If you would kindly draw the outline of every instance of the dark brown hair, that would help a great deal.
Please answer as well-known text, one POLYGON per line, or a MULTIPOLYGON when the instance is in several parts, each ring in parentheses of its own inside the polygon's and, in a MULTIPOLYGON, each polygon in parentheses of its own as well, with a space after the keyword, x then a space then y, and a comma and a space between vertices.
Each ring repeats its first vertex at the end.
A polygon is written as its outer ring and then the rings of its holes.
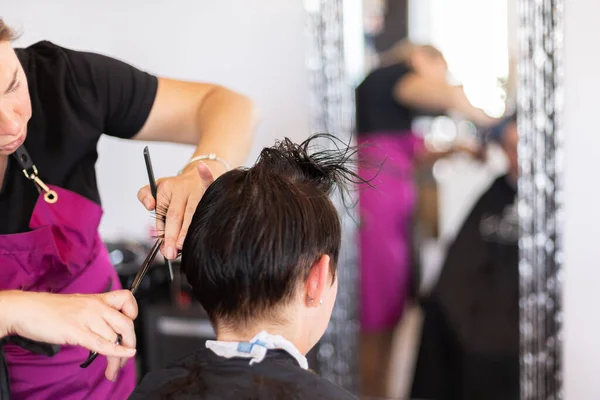
POLYGON ((277 318, 278 310, 293 299, 299 283, 306 280, 311 267, 323 255, 330 255, 332 273, 335 277, 341 241, 341 224, 336 208, 330 198, 335 188, 341 189, 342 194, 347 193, 348 184, 363 182, 351 169, 349 164, 356 150, 346 146, 310 152, 319 139, 329 139, 336 145, 341 141, 330 135, 318 134, 297 145, 287 138, 272 147, 263 149, 256 164, 250 168, 233 170, 222 175, 208 188, 198 206, 188 231, 182 251, 182 267, 197 299, 207 312, 216 330, 219 325, 237 328, 262 318, 277 318))
POLYGON ((18 36, 16 32, 7 25, 6 25, 4 21, 0 16, 0 42, 3 41, 11 41, 16 40, 18 36))

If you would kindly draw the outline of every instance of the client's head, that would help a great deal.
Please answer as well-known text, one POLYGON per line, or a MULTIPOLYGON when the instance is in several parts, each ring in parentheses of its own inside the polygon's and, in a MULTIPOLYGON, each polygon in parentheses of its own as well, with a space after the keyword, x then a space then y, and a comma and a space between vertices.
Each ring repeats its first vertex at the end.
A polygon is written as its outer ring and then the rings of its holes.
POLYGON ((193 289, 194 295, 207 312, 220 340, 248 340, 264 329, 273 334, 281 334, 296 345, 301 352, 307 353, 322 336, 329 322, 337 293, 336 271, 341 242, 341 225, 337 211, 329 196, 337 188, 342 189, 357 177, 346 164, 351 155, 349 148, 309 152, 315 141, 328 135, 316 135, 299 145, 286 139, 269 148, 263 149, 256 164, 251 168, 233 170, 222 175, 209 186, 195 212, 182 251, 182 267, 193 289))

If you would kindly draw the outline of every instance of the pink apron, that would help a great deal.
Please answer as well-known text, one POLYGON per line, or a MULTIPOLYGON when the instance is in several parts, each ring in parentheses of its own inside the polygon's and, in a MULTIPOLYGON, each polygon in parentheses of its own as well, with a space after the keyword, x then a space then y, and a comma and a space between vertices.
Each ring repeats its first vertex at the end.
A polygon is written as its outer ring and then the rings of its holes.
MULTIPOLYGON (((118 276, 110 261, 107 250, 97 232, 103 211, 99 205, 73 192, 54 186, 45 187, 41 181, 37 181, 38 189, 44 189, 37 201, 29 224, 31 231, 22 233, 0 236, 0 290, 16 289, 25 291, 73 294, 78 293, 89 294, 121 289, 118 276), (50 190, 57 194, 54 199, 47 195, 50 190)), ((63 400, 102 399, 120 400, 126 399, 135 387, 135 369, 133 359, 121 370, 115 383, 105 379, 106 357, 100 357, 85 370, 78 366, 88 357, 89 351, 84 348, 72 346, 61 346, 59 352, 51 357, 33 353, 14 344, 6 344, 4 348, 9 373, 11 400, 59 399, 63 400)), ((19 161, 24 170, 37 172, 31 162, 27 163, 19 161)), ((25 151, 21 147, 20 155, 25 151)))
POLYGON ((410 292, 410 286, 413 273, 412 240, 412 221, 418 193, 413 180, 414 158, 424 148, 422 139, 410 132, 380 132, 358 137, 359 153, 359 174, 374 186, 362 185, 359 189, 359 202, 360 218, 359 241, 360 247, 361 329, 365 332, 380 332, 394 330, 400 321, 410 292))

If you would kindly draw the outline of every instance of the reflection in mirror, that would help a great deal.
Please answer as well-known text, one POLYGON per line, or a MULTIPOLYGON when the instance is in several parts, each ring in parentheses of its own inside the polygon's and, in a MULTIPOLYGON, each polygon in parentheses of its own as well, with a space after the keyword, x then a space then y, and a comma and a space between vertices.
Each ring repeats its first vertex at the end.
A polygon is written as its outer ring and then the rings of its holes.
POLYGON ((518 167, 517 157, 516 86, 516 0, 485 2, 473 0, 408 0, 403 14, 396 13, 387 1, 363 0, 365 71, 355 88, 356 134, 359 145, 366 145, 359 155, 359 169, 365 178, 372 178, 378 190, 360 189, 359 266, 361 277, 360 308, 360 363, 361 391, 364 396, 425 399, 519 399, 519 221, 516 208, 518 167), (395 25, 408 27, 406 36, 398 32, 395 25))

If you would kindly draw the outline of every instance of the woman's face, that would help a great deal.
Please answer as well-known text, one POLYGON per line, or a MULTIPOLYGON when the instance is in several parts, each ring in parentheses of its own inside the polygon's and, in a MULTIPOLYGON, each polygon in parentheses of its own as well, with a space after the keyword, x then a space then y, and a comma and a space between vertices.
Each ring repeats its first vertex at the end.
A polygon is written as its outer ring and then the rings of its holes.
POLYGON ((2 41, 0 44, 0 156, 7 156, 13 153, 25 141, 27 130, 27 124, 32 114, 29 94, 26 77, 19 61, 9 41, 2 41))

